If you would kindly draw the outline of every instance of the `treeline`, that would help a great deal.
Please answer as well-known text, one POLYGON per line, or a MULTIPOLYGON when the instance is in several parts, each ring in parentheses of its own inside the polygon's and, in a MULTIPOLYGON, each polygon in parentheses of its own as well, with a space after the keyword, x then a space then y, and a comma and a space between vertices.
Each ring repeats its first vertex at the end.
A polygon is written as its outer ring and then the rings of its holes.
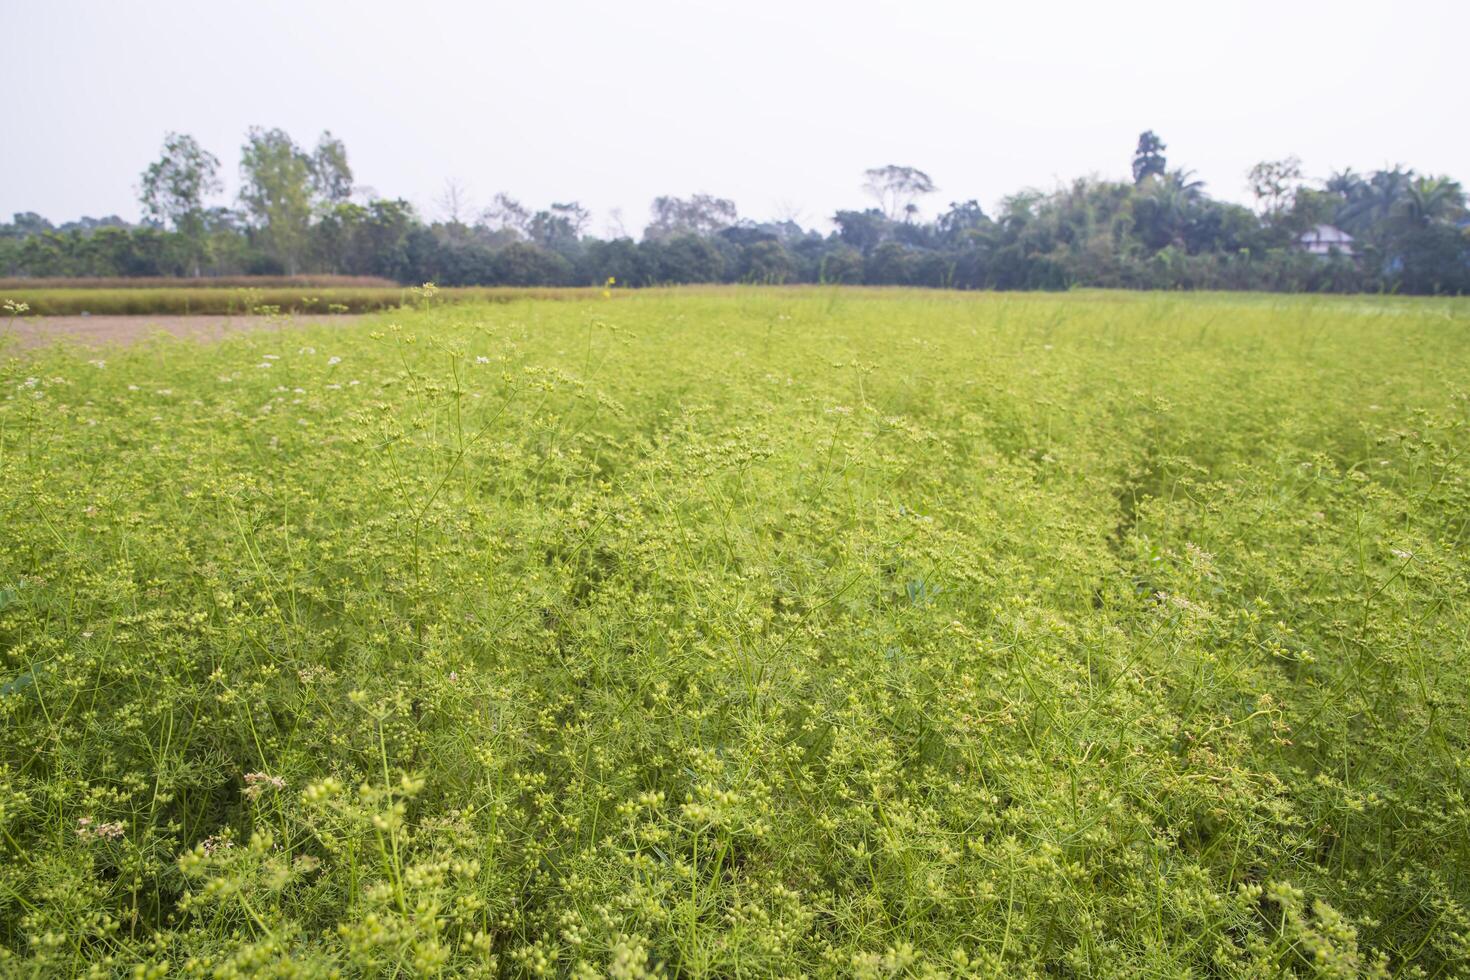
POLYGON ((451 186, 441 220, 428 221, 403 200, 378 197, 355 187, 345 147, 327 132, 307 151, 282 131, 253 129, 242 151, 240 194, 234 208, 210 203, 220 189, 217 160, 188 136, 169 134, 161 157, 143 173, 138 187, 145 220, 136 226, 114 216, 55 227, 36 214, 20 214, 0 228, 0 277, 145 277, 330 274, 456 285, 560 286, 601 284, 611 277, 624 286, 722 282, 891 284, 973 289, 1062 289, 1077 286, 1150 288, 1470 293, 1470 217, 1460 183, 1398 167, 1362 175, 1346 170, 1318 183, 1305 179, 1296 159, 1263 162, 1249 173, 1255 208, 1213 199, 1188 171, 1169 168, 1163 142, 1150 132, 1139 137, 1129 181, 1084 178, 1051 192, 1023 191, 1005 198, 996 214, 988 214, 973 200, 953 202, 933 220, 920 220, 918 202, 938 190, 928 175, 912 167, 888 166, 866 171, 863 188, 875 205, 835 213, 830 233, 806 229, 794 222, 742 220, 732 201, 707 195, 656 198, 641 238, 590 236, 588 210, 573 202, 533 210, 502 194, 478 216, 462 216, 459 195, 451 186))

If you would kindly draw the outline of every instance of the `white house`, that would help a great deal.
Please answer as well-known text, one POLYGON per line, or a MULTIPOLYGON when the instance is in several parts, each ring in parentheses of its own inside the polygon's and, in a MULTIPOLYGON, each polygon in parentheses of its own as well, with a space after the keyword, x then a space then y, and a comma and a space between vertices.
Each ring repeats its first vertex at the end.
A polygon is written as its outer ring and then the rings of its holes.
POLYGON ((1354 255, 1352 236, 1331 225, 1320 224, 1301 235, 1298 240, 1298 246, 1308 253, 1325 256, 1335 253, 1350 257, 1354 255))

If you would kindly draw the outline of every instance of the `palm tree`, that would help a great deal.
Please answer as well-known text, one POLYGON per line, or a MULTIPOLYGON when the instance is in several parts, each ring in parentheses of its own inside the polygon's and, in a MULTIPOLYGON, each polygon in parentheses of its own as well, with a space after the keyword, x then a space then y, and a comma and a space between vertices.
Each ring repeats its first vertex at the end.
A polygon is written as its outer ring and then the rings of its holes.
POLYGON ((1390 170, 1376 171, 1366 182, 1352 174, 1354 182, 1347 185, 1347 194, 1336 216, 1336 224, 1359 236, 1370 236, 1385 225, 1400 207, 1400 203, 1408 193, 1414 182, 1415 176, 1413 171, 1396 166, 1390 170))
POLYGON ((1425 228, 1432 224, 1457 218, 1465 211, 1465 194, 1460 184, 1456 180, 1442 177, 1421 177, 1413 181, 1397 202, 1393 216, 1396 220, 1413 229, 1425 228))
POLYGON ((1195 171, 1180 168, 1168 173, 1163 183, 1177 190, 1184 200, 1190 203, 1197 203, 1204 195, 1205 182, 1196 178, 1195 171))
POLYGON ((1364 179, 1349 167, 1341 171, 1336 172, 1329 176, 1325 182, 1325 190, 1346 200, 1352 200, 1361 194, 1366 186, 1364 179))
POLYGON ((1145 241, 1153 248, 1160 248, 1169 243, 1182 248, 1185 244, 1184 230, 1193 212, 1204 196, 1204 183, 1194 177, 1193 172, 1180 169, 1148 178, 1142 183, 1134 209, 1145 241))

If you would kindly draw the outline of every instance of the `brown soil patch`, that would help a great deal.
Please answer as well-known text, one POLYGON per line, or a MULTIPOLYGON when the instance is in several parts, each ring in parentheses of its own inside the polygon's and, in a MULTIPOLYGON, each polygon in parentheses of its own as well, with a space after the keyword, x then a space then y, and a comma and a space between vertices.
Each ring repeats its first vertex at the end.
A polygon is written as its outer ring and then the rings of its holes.
POLYGON ((161 333, 188 339, 216 340, 248 330, 275 330, 299 326, 322 324, 346 325, 361 320, 361 315, 294 316, 289 318, 249 316, 201 315, 121 316, 77 316, 33 317, 0 323, 0 337, 14 337, 22 348, 36 348, 63 341, 96 347, 137 342, 161 333))

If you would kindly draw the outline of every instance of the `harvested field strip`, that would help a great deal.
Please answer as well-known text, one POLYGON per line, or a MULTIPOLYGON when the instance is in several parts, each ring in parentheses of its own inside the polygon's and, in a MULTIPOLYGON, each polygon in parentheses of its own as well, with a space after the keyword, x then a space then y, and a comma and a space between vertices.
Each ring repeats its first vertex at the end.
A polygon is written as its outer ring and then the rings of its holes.
POLYGON ((347 288, 354 287, 401 288, 402 284, 383 277, 325 274, 321 275, 279 276, 204 276, 193 278, 183 278, 171 276, 109 277, 0 278, 0 294, 8 291, 46 289, 133 289, 156 288, 183 289, 232 288, 347 288))
MULTIPOLYGON (((28 304, 28 315, 43 316, 87 315, 239 315, 264 312, 302 314, 361 313, 421 303, 420 295, 413 287, 386 288, 182 288, 70 289, 32 288, 0 290, 0 299, 28 304)), ((587 299, 601 296, 601 290, 589 288, 468 287, 437 289, 433 302, 441 305, 468 302, 502 303, 522 299, 587 299)))

